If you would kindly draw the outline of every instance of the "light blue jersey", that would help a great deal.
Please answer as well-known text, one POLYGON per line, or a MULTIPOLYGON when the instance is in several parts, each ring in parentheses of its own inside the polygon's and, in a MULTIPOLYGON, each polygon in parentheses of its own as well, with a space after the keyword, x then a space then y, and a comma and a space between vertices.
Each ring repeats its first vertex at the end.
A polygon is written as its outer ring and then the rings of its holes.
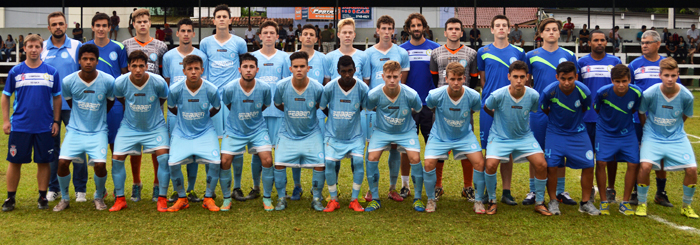
MULTIPOLYGON (((272 104, 272 99, 276 90, 277 82, 292 75, 289 69, 290 65, 289 54, 278 50, 276 52, 273 56, 269 57, 263 55, 259 50, 251 54, 258 59, 258 65, 259 70, 256 74, 256 82, 266 83, 270 90, 271 94, 267 103, 268 105, 272 104)), ((263 111, 263 116, 268 117, 283 117, 285 114, 274 106, 269 107, 263 111)))
MULTIPOLYGON (((55 68, 58 72, 61 81, 69 75, 80 69, 80 66, 78 62, 78 51, 83 44, 79 41, 70 38, 65 35, 64 43, 57 47, 52 43, 53 36, 51 36, 43 42, 43 49, 40 57, 43 62, 55 68)), ((64 98, 62 100, 62 110, 70 110, 64 98)))
POLYGON ((220 109, 220 99, 217 92, 217 88, 211 83, 203 79, 200 88, 196 91, 191 91, 187 86, 186 82, 177 83, 172 86, 168 95, 168 107, 171 108, 177 107, 177 123, 172 133, 175 136, 190 139, 198 138, 206 132, 214 128, 210 113, 210 108, 220 109))
MULTIPOLYGON (((579 80, 588 87, 590 91, 597 91, 604 86, 612 83, 611 78, 611 69, 616 65, 621 63, 619 58, 610 54, 606 54, 604 58, 600 60, 596 60, 588 53, 586 56, 582 57, 577 61, 580 68, 579 73, 579 80)), ((584 115, 584 122, 588 123, 597 122, 597 114, 595 110, 587 110, 584 115)), ((592 100, 596 101, 597 93, 592 93, 592 100)))
MULTIPOLYGON (((309 78, 314 80, 323 85, 324 78, 330 76, 328 69, 325 65, 327 63, 325 62, 326 56, 322 53, 314 50, 314 54, 309 56, 308 62, 309 70, 307 74, 309 78)), ((301 52, 300 50, 296 52, 301 52)), ((291 60, 290 63, 291 65, 291 60)))
POLYGON ((496 137, 500 139, 520 139, 532 134, 530 126, 530 112, 536 112, 538 107, 539 93, 530 87, 525 87, 525 94, 519 99, 513 98, 509 91, 509 86, 505 86, 493 92, 485 102, 485 106, 489 109, 495 110, 494 115, 494 120, 489 133, 491 137, 496 137))
POLYGON ((221 89, 222 99, 223 105, 230 106, 230 113, 226 121, 226 135, 248 136, 252 135, 262 130, 267 128, 263 115, 262 106, 270 107, 272 92, 268 83, 260 82, 257 78, 254 88, 249 92, 244 92, 240 84, 240 79, 237 79, 228 84, 221 89))
POLYGON ((472 133, 471 119, 472 113, 481 109, 481 103, 479 93, 470 88, 463 86, 464 92, 458 100, 452 100, 448 93, 449 86, 444 86, 431 90, 428 94, 426 100, 427 107, 435 111, 435 120, 430 135, 431 138, 435 138, 443 142, 458 141, 472 133))
POLYGON ((597 134, 605 136, 618 138, 635 133, 635 127, 633 121, 633 116, 637 111, 642 98, 642 92, 640 88, 634 85, 630 84, 629 89, 625 95, 619 96, 615 93, 613 84, 609 84, 600 88, 597 92, 594 101, 594 109, 599 111, 597 121, 596 128, 597 134))
POLYGON ((279 132, 279 134, 294 140, 303 139, 316 132, 320 132, 316 111, 323 93, 323 86, 315 80, 309 78, 307 86, 303 91, 297 91, 292 84, 292 77, 288 77, 278 83, 277 90, 274 96, 274 101, 275 105, 284 105, 284 123, 279 132))
MULTIPOLYGON (((354 76, 361 81, 365 78, 369 78, 371 69, 367 56, 367 54, 363 51, 355 48, 355 52, 351 56, 355 65, 356 70, 354 76)), ((339 78, 338 67, 337 67, 339 59, 345 55, 338 49, 325 55, 325 67, 329 70, 326 77, 333 80, 339 78)))
POLYGON ((571 135, 587 131, 583 119, 584 109, 589 111, 592 102, 589 89, 583 83, 576 81, 574 90, 567 96, 559 87, 560 82, 558 81, 546 87, 540 96, 540 109, 549 108, 547 131, 562 135, 571 135))
POLYGON ((352 140, 362 136, 360 113, 362 109, 366 108, 367 99, 369 88, 364 82, 356 78, 355 85, 348 91, 343 90, 338 83, 338 79, 332 80, 325 86, 323 96, 320 103, 320 109, 328 108, 328 120, 326 123, 325 137, 330 137, 339 140, 352 140))
POLYGON ((373 129, 389 134, 397 134, 404 133, 416 130, 416 125, 412 115, 412 111, 419 112, 422 108, 422 103, 417 93, 412 89, 404 84, 400 84, 400 91, 398 95, 392 102, 383 91, 384 85, 383 83, 369 92, 369 97, 367 109, 370 110, 376 109, 376 123, 373 129))
POLYGON ((370 71, 367 73, 363 72, 363 76, 366 76, 364 74, 369 74, 369 77, 363 77, 363 79, 370 79, 370 89, 373 89, 385 83, 382 78, 383 70, 383 66, 387 61, 392 60, 396 61, 400 63, 402 72, 410 70, 410 63, 408 53, 406 50, 395 44, 386 52, 382 52, 376 49, 376 44, 365 51, 368 61, 370 65, 370 71))
POLYGON ((241 38, 232 34, 230 39, 223 43, 220 43, 216 40, 214 35, 204 38, 200 43, 200 50, 206 54, 208 63, 204 67, 207 79, 219 88, 241 76, 237 68, 239 67, 239 56, 248 52, 246 42, 241 38))
POLYGON ((660 84, 655 84, 644 91, 642 101, 638 112, 647 114, 647 119, 644 128, 644 138, 651 137, 652 139, 664 141, 680 141, 687 138, 684 129, 684 125, 683 116, 692 117, 693 113, 693 102, 694 98, 691 92, 685 86, 679 85, 680 89, 677 95, 671 98, 666 97, 661 91, 660 84))
MULTIPOLYGON (((188 55, 196 55, 202 58, 203 62, 203 68, 208 62, 206 54, 197 48, 193 48, 192 52, 188 54, 182 54, 176 48, 167 52, 163 57, 163 77, 167 79, 168 77, 170 80, 170 84, 171 86, 179 82, 185 81, 186 77, 183 72, 184 68, 182 62, 184 58, 188 55)), ((206 69, 202 75, 202 79, 207 79, 206 74, 206 69)))
POLYGON ((159 127, 165 126, 165 122, 161 106, 160 99, 165 100, 168 95, 168 88, 166 82, 161 76, 148 72, 149 79, 140 87, 136 87, 129 78, 132 73, 127 73, 117 78, 115 82, 114 91, 114 97, 125 99, 125 111, 122 125, 125 125, 136 131, 143 132, 150 132, 159 127))
POLYGON ((82 134, 94 134, 100 132, 107 132, 107 100, 114 101, 114 78, 110 75, 101 71, 97 70, 98 74, 94 80, 89 83, 87 83, 79 77, 79 71, 67 76, 63 81, 62 86, 63 97, 67 100, 72 101, 71 119, 67 126, 67 130, 78 132, 82 134))

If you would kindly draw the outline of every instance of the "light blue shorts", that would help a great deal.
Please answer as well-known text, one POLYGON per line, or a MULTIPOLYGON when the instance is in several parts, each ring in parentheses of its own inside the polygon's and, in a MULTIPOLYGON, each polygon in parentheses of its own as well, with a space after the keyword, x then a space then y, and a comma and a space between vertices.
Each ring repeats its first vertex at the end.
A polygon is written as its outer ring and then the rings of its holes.
POLYGON ((333 138, 329 137, 325 137, 324 142, 325 160, 336 161, 340 161, 345 158, 351 158, 354 156, 360 157, 364 157, 364 153, 365 145, 364 137, 358 137, 353 140, 340 140, 333 138))
POLYGON ((325 124, 327 116, 325 114, 322 109, 318 109, 317 111, 317 115, 319 126, 318 124, 320 131, 321 129, 321 135, 325 135, 325 128, 326 128, 325 124))
POLYGON ((161 149, 169 149, 170 144, 168 130, 166 126, 159 127, 150 132, 140 132, 132 129, 127 125, 122 124, 115 139, 114 150, 113 155, 141 155, 143 147, 143 154, 150 154, 161 149))
POLYGON ((272 147, 270 139, 267 128, 264 128, 249 136, 243 136, 227 133, 222 141, 221 153, 231 155, 240 155, 246 153, 246 146, 247 146, 249 154, 257 154, 260 152, 271 151, 272 147))
POLYGON ((595 147, 596 157, 597 161, 612 162, 612 161, 633 163, 638 164, 640 160, 640 150, 637 137, 634 132, 622 137, 610 137, 600 132, 596 132, 595 144, 594 149, 595 147))
POLYGON ((209 129, 204 134, 197 138, 189 139, 173 135, 172 140, 170 155, 168 163, 171 166, 196 162, 202 164, 220 164, 221 160, 219 149, 219 142, 215 130, 209 129))
POLYGON ((171 113, 170 110, 167 110, 167 123, 169 135, 170 133, 171 135, 174 130, 177 123, 177 116, 171 113))
POLYGON ((374 129, 373 124, 374 126, 374 120, 377 112, 371 111, 362 110, 360 114, 361 116, 361 126, 362 132, 365 138, 366 142, 369 142, 373 133, 374 129))
POLYGON ((528 134, 527 136, 517 139, 503 139, 499 138, 494 135, 490 136, 486 152, 486 159, 498 159, 502 162, 509 162, 509 156, 512 154, 514 162, 526 162, 528 156, 543 152, 541 147, 533 134, 528 134))
POLYGON ((283 121, 284 117, 264 117, 267 126, 269 138, 273 148, 276 147, 279 136, 279 130, 282 126, 283 121))
POLYGON ((108 132, 99 132, 93 135, 87 135, 68 130, 65 134, 58 159, 70 160, 74 163, 85 164, 80 156, 88 154, 89 158, 88 165, 93 166, 95 162, 99 162, 106 163, 108 139, 108 132))
POLYGON ((276 166, 283 166, 295 168, 306 168, 325 167, 325 162, 323 142, 323 138, 319 131, 316 131, 304 139, 298 140, 291 139, 281 134, 279 136, 274 158, 276 166))
POLYGON ((677 171, 697 166, 694 153, 691 144, 687 137, 685 137, 677 141, 661 141, 654 139, 651 137, 644 137, 650 134, 645 134, 642 139, 642 143, 640 151, 640 162, 646 162, 651 163, 654 170, 661 170, 661 160, 664 160, 663 170, 670 171, 677 171))
POLYGON ((388 134, 378 130, 374 130, 368 146, 368 152, 382 151, 391 149, 391 144, 395 144, 398 145, 398 150, 403 153, 407 151, 420 152, 420 143, 417 135, 415 131, 411 131, 399 134, 388 134))
POLYGON ((230 110, 225 105, 221 105, 220 110, 214 117, 211 117, 212 120, 216 131, 215 131, 218 137, 219 138, 223 138, 225 131, 226 119, 227 119, 230 112, 230 110))
POLYGON ((477 152, 481 152, 482 150, 476 137, 471 131, 467 136, 461 139, 454 141, 447 142, 439 140, 432 136, 430 136, 426 145, 425 149, 424 158, 428 159, 449 160, 449 151, 452 150, 454 160, 458 160, 467 159, 467 154, 477 152))

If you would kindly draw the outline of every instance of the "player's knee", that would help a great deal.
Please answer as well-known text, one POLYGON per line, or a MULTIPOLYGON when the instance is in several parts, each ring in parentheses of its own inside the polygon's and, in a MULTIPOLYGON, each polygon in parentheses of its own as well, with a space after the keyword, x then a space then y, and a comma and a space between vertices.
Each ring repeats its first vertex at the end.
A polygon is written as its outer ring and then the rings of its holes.
POLYGON ((336 162, 335 161, 327 160, 325 162, 325 168, 328 169, 335 169, 336 165, 336 162))
POLYGON ((426 160, 424 164, 424 168, 426 172, 429 172, 436 168, 436 161, 431 159, 432 160, 426 160))
POLYGON ((285 169, 285 166, 281 166, 275 165, 275 169, 281 169, 279 170, 284 169, 285 169))
POLYGON ((690 175, 695 176, 697 176, 697 167, 689 167, 691 168, 686 168, 685 170, 686 176, 690 175))
POLYGON ((101 162, 95 162, 94 168, 95 174, 99 177, 104 177, 107 175, 106 164, 107 163, 101 162))
POLYGON ((495 174, 497 171, 499 164, 499 162, 491 162, 493 163, 489 163, 485 166, 484 171, 489 174, 495 174))
POLYGON ((420 163, 420 157, 417 153, 416 155, 418 156, 410 156, 408 157, 410 162, 410 164, 415 164, 420 163))
POLYGON ((641 163, 639 167, 640 174, 649 174, 651 172, 652 166, 650 163, 641 163))
POLYGON ((127 156, 125 155, 113 155, 113 160, 124 161, 125 161, 125 160, 127 156))
POLYGON ((58 163, 58 167, 61 168, 67 168, 69 167, 71 162, 70 160, 60 159, 59 159, 58 163))
POLYGON ((597 167, 602 170, 603 169, 607 167, 607 162, 603 161, 597 161, 596 164, 597 167))
POLYGON ((533 163, 533 168, 535 169, 536 173, 546 172, 547 170, 547 166, 546 162, 542 161, 541 162, 533 163))

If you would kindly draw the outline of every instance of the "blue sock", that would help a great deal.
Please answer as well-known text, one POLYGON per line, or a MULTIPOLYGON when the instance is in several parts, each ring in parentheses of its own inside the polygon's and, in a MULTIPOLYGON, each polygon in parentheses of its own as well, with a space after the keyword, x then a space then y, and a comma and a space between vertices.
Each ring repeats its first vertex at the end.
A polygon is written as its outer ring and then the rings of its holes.
POLYGON ((258 155, 253 155, 252 157, 251 166, 251 170, 253 181, 254 187, 258 187, 260 186, 262 170, 263 168, 261 161, 258 155))
POLYGON ((236 188, 241 188, 242 169, 243 165, 243 155, 236 155, 238 156, 234 156, 232 161, 231 168, 233 168, 233 178, 234 182, 233 186, 236 190, 236 188))
POLYGON ((198 171, 199 164, 188 164, 186 167, 188 183, 187 188, 187 192, 193 191, 195 187, 198 171))
POLYGON ((325 160, 325 178, 328 186, 329 194, 332 199, 337 200, 337 176, 335 172, 336 166, 341 164, 338 162, 330 160, 325 160))
POLYGON ((112 179, 113 177, 115 195, 118 197, 124 197, 124 188, 126 177, 126 173, 125 169, 124 162, 123 160, 114 160, 113 158, 112 163, 113 163, 112 168, 112 179))
POLYGON ((287 175, 286 168, 284 169, 274 169, 274 178, 275 186, 277 190, 278 198, 286 197, 286 193, 287 175))
POLYGON ((536 192, 536 189, 535 178, 529 178, 529 192, 536 192))
POLYGON ((380 176, 378 166, 379 161, 368 161, 367 164, 367 175, 368 185, 373 199, 378 200, 379 200, 378 187, 378 181, 380 176))
POLYGON ((397 182, 400 170, 401 164, 401 160, 399 151, 396 149, 391 149, 390 152, 388 160, 389 167, 390 173, 390 183, 391 187, 395 187, 397 182))
POLYGON ((488 197, 489 201, 493 201, 496 200, 496 199, 497 178, 496 173, 492 174, 485 173, 485 180, 486 188, 488 192, 488 197))
POLYGON ((436 169, 430 170, 432 171, 427 172, 423 169, 423 174, 424 182, 426 193, 428 200, 431 200, 435 198, 435 194, 436 176, 436 169))
POLYGON ((565 177, 558 177, 557 179, 557 183, 556 194, 558 195, 564 192, 565 192, 565 177))
MULTIPOLYGON (((314 169, 313 171, 312 180, 312 193, 314 198, 317 198, 321 199, 322 197, 322 193, 323 187, 325 183, 325 171, 318 171, 314 169)), ((332 171, 334 170, 333 168, 332 171)))
POLYGON ((224 198, 230 198, 231 196, 231 189, 232 175, 232 171, 230 167, 229 169, 225 170, 221 169, 220 172, 219 179, 220 185, 222 192, 224 198))
POLYGON ((686 186, 684 184, 683 189, 683 194, 684 192, 683 199, 683 203, 688 206, 690 206, 691 205, 695 190, 695 185, 693 184, 694 185, 686 186))
MULTIPOLYGON (((186 197, 186 193, 184 187, 184 177, 181 170, 181 165, 177 164, 179 165, 170 166, 170 175, 173 185, 174 189, 178 194, 179 197, 182 198, 186 197)), ((196 163, 191 163, 194 164, 196 163)))
POLYGON ((656 194, 658 195, 662 194, 665 190, 666 183, 667 179, 663 178, 665 179, 656 178, 656 182, 657 190, 656 194))
POLYGON ((274 171, 272 167, 267 168, 263 166, 262 170, 262 174, 263 192, 263 197, 267 198, 271 198, 271 194, 274 183, 275 178, 274 175, 274 171))
POLYGON ((473 171, 473 179, 476 191, 475 198, 476 201, 481 201, 485 198, 483 198, 485 189, 485 177, 484 172, 479 171, 475 169, 473 171))
POLYGON ((544 180, 536 179, 535 178, 534 182, 536 197, 536 203, 544 202, 544 196, 546 187, 547 179, 546 177, 544 180))
MULTIPOLYGON (((170 167, 168 163, 169 158, 169 154, 164 154, 157 156, 158 168, 157 177, 159 181, 159 196, 167 197, 168 193, 168 189, 170 182, 170 171, 171 173, 170 167)), ((178 164, 177 167, 181 167, 178 164)), ((192 164, 195 165, 197 164, 192 164)))
POLYGON ((94 195, 94 199, 103 199, 106 191, 105 186, 107 179, 107 175, 106 175, 102 177, 98 177, 95 173, 94 176, 93 175, 96 190, 94 195))
POLYGON ((70 173, 66 176, 57 176, 57 177, 59 184, 62 197, 63 200, 70 200, 69 192, 69 188, 71 180, 71 175, 70 173))
MULTIPOLYGON (((208 164, 209 168, 207 172, 205 197, 213 197, 217 185, 219 181, 219 178, 221 174, 221 168, 220 164, 208 164)), ((222 192, 224 191, 222 187, 222 192)))
POLYGON ((301 168, 292 168, 293 179, 295 187, 297 186, 301 187, 301 179, 300 181, 301 175, 301 168))
POLYGON ((364 164, 363 158, 358 156, 353 156, 352 160, 353 172, 353 179, 352 194, 351 201, 357 199, 360 193, 360 189, 364 178, 365 177, 364 164))
POLYGON ((424 181, 423 176, 423 167, 421 162, 417 162, 419 163, 409 165, 411 166, 411 175, 414 185, 414 199, 421 199, 422 197, 422 193, 424 181))
MULTIPOLYGON (((336 179, 338 178, 340 169, 341 167, 340 160, 337 165, 336 163, 335 169, 334 170, 336 175, 336 179)), ((352 158, 351 160, 351 167, 352 165, 352 158)))
POLYGON ((638 201, 640 204, 648 202, 647 201, 647 197, 649 186, 641 184, 637 184, 638 201))

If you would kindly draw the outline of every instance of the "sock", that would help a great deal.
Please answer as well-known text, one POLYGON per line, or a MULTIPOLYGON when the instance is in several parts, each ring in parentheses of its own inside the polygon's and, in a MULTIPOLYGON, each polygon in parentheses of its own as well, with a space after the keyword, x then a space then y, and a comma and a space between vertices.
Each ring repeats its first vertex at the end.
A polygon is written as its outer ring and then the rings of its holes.
POLYGON ((340 165, 339 162, 334 161, 330 160, 325 160, 325 177, 328 187, 330 197, 334 200, 337 200, 337 177, 335 171, 337 165, 340 165))
MULTIPOLYGON (((338 164, 335 165, 335 169, 334 170, 336 175, 335 175, 337 180, 341 166, 339 161, 338 164)), ((352 166, 352 161, 351 163, 351 168, 352 166)))
POLYGON ((494 200, 496 200, 496 196, 497 178, 496 173, 492 174, 485 173, 485 179, 486 189, 488 192, 488 197, 489 201, 494 200))
MULTIPOLYGON (((157 177, 159 181, 158 188, 159 186, 159 195, 166 197, 168 193, 168 189, 170 182, 170 178, 171 178, 170 174, 171 172, 170 167, 168 162, 169 158, 169 154, 164 154, 157 156, 158 166, 157 177)), ((176 167, 180 167, 179 163, 176 167)), ((195 163, 191 165, 196 165, 195 163)))
POLYGON ((233 185, 234 189, 239 188, 241 188, 242 169, 243 161, 243 155, 238 155, 233 157, 231 168, 233 169, 233 175, 234 183, 233 185))
POLYGON ((586 204, 588 202, 585 202, 581 201, 580 204, 580 206, 582 206, 586 204))
POLYGON ((263 168, 261 161, 258 155, 254 155, 252 156, 251 167, 251 171, 253 180, 254 184, 253 182, 254 187, 259 187, 260 185, 261 180, 261 176, 263 168))
POLYGON ((404 187, 409 188, 410 186, 409 184, 410 176, 406 176, 402 175, 401 177, 402 181, 402 187, 404 187))
POLYGON ((565 192, 565 177, 558 177, 557 180, 556 194, 558 195, 564 192, 565 192))
MULTIPOLYGON (((174 189, 178 194, 179 198, 183 198, 187 196, 186 195, 184 187, 184 177, 181 170, 181 166, 178 164, 179 165, 170 166, 170 175, 171 179, 174 189)), ((193 163, 191 164, 195 164, 197 163, 193 163)))
POLYGON ((436 170, 434 169, 428 172, 427 173, 424 169, 423 172, 423 179, 426 192, 426 193, 428 200, 432 200, 435 198, 435 194, 436 174, 436 170))
POLYGON ((419 162, 415 164, 411 164, 411 176, 413 180, 414 186, 414 199, 421 199, 422 197, 422 193, 424 181, 423 176, 423 167, 421 162, 419 162))
POLYGON ((7 195, 8 193, 8 199, 14 199, 16 195, 16 191, 14 192, 9 192, 8 190, 7 195))
POLYGON ((69 188, 71 179, 71 175, 70 173, 66 176, 58 176, 57 175, 62 197, 63 200, 70 200, 69 192, 69 188))
MULTIPOLYGON (((325 183, 325 170, 323 171, 313 170, 312 179, 312 194, 314 198, 322 199, 322 193, 323 187, 325 183)), ((335 169, 331 169, 332 172, 335 169)))
POLYGON ((476 201, 482 201, 485 189, 485 177, 484 172, 479 171, 475 169, 473 171, 473 175, 474 183, 476 191, 475 198, 476 201))
POLYGON ((656 195, 661 195, 665 191, 666 181, 668 179, 664 179, 656 178, 656 182, 657 190, 656 195))
POLYGON ((649 186, 641 184, 639 184, 637 185, 638 193, 638 201, 640 204, 648 202, 647 201, 647 195, 649 187, 649 186))
POLYGON ((292 168, 292 171, 293 179, 295 187, 299 186, 300 188, 301 186, 301 179, 300 181, 301 173, 301 168, 292 168))
POLYGON ((506 189, 502 190, 502 196, 505 196, 512 197, 511 195, 511 191, 506 189))
POLYGON ((378 200, 379 200, 378 187, 378 181, 380 176, 378 166, 378 161, 368 161, 367 164, 367 175, 368 185, 373 199, 378 200))
POLYGON ((231 191, 232 173, 232 169, 230 168, 226 170, 221 169, 220 171, 219 178, 220 185, 222 192, 223 197, 226 198, 230 198, 231 196, 231 191))
POLYGON ((536 192, 536 183, 535 178, 529 178, 529 192, 536 192))
POLYGON ((695 191, 695 186, 696 185, 692 184, 688 186, 683 185, 683 194, 684 192, 683 198, 683 202, 685 206, 689 206, 691 205, 693 196, 695 191))
MULTIPOLYGON (((195 186, 197 177, 199 164, 188 164, 186 167, 188 184, 187 187, 187 192, 193 191, 195 186)), ((159 180, 160 182, 160 177, 159 180)))
POLYGON ((358 198, 360 191, 361 186, 364 178, 365 177, 364 164, 363 158, 359 156, 353 156, 352 160, 353 172, 353 179, 352 192, 351 201, 355 200, 358 198))
POLYGON ((436 187, 442 187, 442 178, 444 166, 444 161, 438 161, 436 165, 436 187))
POLYGON ((287 175, 286 168, 284 169, 274 169, 274 180, 277 191, 278 198, 281 198, 286 197, 286 193, 287 175))
MULTIPOLYGON (((41 198, 45 198, 47 194, 47 191, 39 191, 40 197, 41 198)), ((14 194, 13 197, 14 199, 14 194)))
POLYGON ((106 175, 102 177, 98 177, 95 173, 94 175, 94 181, 96 190, 94 195, 94 199, 103 199, 106 191, 105 186, 107 179, 107 175, 106 175))
MULTIPOLYGON (((209 197, 210 198, 214 195, 217 184, 219 181, 219 177, 221 174, 221 168, 220 164, 209 164, 209 169, 207 172, 205 197, 209 197)), ((225 191, 222 187, 222 192, 225 191)), ((229 195, 230 197, 230 192, 229 195)))
POLYGON ((112 168, 112 176, 114 184, 114 189, 116 197, 124 197, 124 188, 126 177, 126 173, 125 169, 124 162, 123 160, 114 160, 113 158, 112 163, 113 163, 112 168))
POLYGON ((534 182, 534 188, 536 196, 536 202, 541 203, 539 202, 544 202, 544 198, 547 180, 549 179, 545 178, 544 180, 538 179, 536 179, 532 182, 534 182))
POLYGON ((267 198, 271 198, 271 194, 274 183, 275 178, 274 177, 274 171, 272 167, 262 167, 262 175, 263 193, 263 197, 267 198))
POLYGON ((390 173, 390 190, 391 190, 395 189, 396 183, 398 179, 399 174, 401 165, 400 154, 398 150, 396 149, 391 149, 390 152, 388 162, 390 173))

